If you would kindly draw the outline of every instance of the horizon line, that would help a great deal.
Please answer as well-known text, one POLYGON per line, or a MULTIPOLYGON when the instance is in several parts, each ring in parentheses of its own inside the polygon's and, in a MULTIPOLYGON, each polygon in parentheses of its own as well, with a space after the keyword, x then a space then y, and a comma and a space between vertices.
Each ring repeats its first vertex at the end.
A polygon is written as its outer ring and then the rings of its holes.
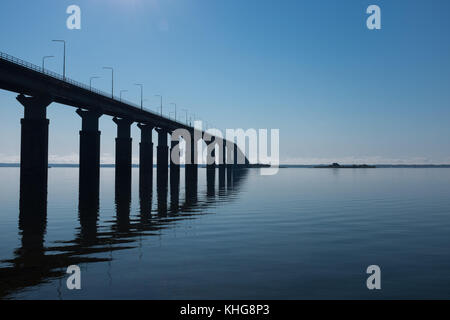
MULTIPOLYGON (((450 167, 450 163, 439 163, 423 164, 417 163, 415 164, 383 163, 376 164, 366 163, 366 165, 381 166, 405 166, 412 167, 417 166, 442 167, 450 167)), ((316 164, 280 164, 277 166, 281 168, 284 167, 291 167, 296 166, 307 167, 328 165, 330 164, 326 163, 318 163, 316 164)), ((67 167, 79 167, 79 163, 48 163, 48 166, 67 167)), ((16 162, 12 163, 5 162, 5 163, 0 162, 0 167, 20 167, 20 163, 16 162)), ((115 163, 104 163, 99 165, 101 167, 115 167, 115 163)), ((141 165, 132 163, 132 167, 138 167, 141 165)), ((198 166, 205 166, 208 164, 199 163, 198 166)), ((340 165, 356 165, 354 164, 349 164, 343 163, 340 165)), ((183 168, 186 164, 180 164, 183 168)), ((157 166, 156 162, 153 167, 157 166)))

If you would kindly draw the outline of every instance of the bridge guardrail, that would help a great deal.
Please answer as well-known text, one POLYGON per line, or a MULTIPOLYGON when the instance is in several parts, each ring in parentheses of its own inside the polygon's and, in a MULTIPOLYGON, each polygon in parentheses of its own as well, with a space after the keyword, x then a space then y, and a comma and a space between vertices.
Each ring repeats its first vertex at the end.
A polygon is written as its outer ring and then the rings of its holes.
MULTIPOLYGON (((75 86, 89 91, 103 96, 107 98, 112 98, 112 99, 126 104, 134 108, 141 110, 141 107, 136 104, 123 99, 119 100, 114 96, 113 97, 109 94, 100 90, 91 87, 87 85, 69 78, 63 76, 57 73, 43 68, 36 65, 0 51, 0 58, 7 61, 26 68, 54 78, 60 81, 68 83, 75 86)), ((155 112, 144 107, 143 110, 144 110, 155 115, 160 116, 168 120, 181 124, 181 122, 165 117, 155 112)), ((187 125, 186 123, 182 125, 187 125)))

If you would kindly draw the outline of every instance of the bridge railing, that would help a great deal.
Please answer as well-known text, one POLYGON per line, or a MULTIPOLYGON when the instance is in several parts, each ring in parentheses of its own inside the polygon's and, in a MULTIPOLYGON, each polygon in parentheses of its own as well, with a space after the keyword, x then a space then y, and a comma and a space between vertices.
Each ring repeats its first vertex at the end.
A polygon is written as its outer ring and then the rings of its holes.
MULTIPOLYGON (((69 78, 63 76, 57 73, 41 67, 8 54, 4 53, 0 51, 0 58, 4 60, 8 61, 26 68, 54 78, 60 81, 68 83, 75 86, 103 96, 120 102, 128 105, 134 108, 141 109, 141 107, 136 104, 131 102, 124 99, 118 99, 110 94, 87 85, 69 78)), ((149 109, 144 107, 142 109, 148 112, 175 122, 181 124, 181 122, 165 117, 162 115, 149 109)))

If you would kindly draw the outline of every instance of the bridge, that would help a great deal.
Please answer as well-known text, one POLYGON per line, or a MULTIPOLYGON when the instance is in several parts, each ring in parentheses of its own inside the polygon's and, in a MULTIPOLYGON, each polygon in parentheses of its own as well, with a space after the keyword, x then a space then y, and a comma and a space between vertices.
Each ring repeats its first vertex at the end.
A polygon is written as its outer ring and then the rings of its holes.
POLYGON ((54 102, 76 108, 76 112, 81 118, 79 166, 80 191, 89 196, 98 195, 100 182, 100 141, 99 118, 104 115, 111 116, 117 127, 115 166, 116 185, 127 194, 131 187, 132 148, 131 125, 136 122, 141 131, 139 166, 139 185, 142 192, 151 191, 153 176, 153 148, 152 133, 155 129, 158 134, 157 157, 157 177, 159 186, 165 186, 168 182, 170 160, 170 181, 174 182, 180 179, 180 163, 173 157, 169 157, 168 135, 171 135, 170 154, 176 153, 181 139, 186 140, 185 171, 186 182, 190 184, 198 178, 198 142, 203 139, 208 146, 208 171, 216 168, 215 146, 219 145, 218 161, 221 172, 251 165, 248 160, 234 141, 227 141, 221 137, 213 136, 188 124, 182 123, 133 104, 91 87, 4 53, 0 53, 0 89, 18 93, 17 100, 24 108, 24 116, 21 120, 21 141, 20 174, 21 201, 36 199, 38 203, 47 196, 49 122, 46 112, 48 106, 54 102), (190 134, 185 136, 173 135, 178 128, 190 134))

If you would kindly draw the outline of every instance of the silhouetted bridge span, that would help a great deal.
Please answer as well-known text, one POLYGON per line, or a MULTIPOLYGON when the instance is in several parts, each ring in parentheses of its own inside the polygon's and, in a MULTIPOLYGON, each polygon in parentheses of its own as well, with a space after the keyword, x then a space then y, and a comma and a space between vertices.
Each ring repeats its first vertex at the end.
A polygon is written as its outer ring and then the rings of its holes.
POLYGON ((80 132, 80 189, 89 194, 98 194, 100 173, 100 143, 99 118, 103 115, 112 116, 117 128, 115 165, 116 175, 116 184, 121 186, 118 191, 131 189, 132 148, 131 125, 136 122, 141 130, 140 155, 140 189, 144 192, 151 188, 153 176, 153 148, 152 133, 155 129, 158 134, 157 157, 157 178, 160 185, 168 182, 170 158, 170 179, 179 179, 180 166, 174 157, 169 157, 168 135, 172 135, 178 129, 183 129, 189 135, 172 137, 170 144, 171 151, 178 150, 181 137, 186 141, 186 180, 196 180, 198 172, 198 141, 204 140, 208 146, 208 159, 213 158, 208 167, 215 168, 216 159, 215 146, 219 145, 218 163, 220 168, 230 170, 249 165, 249 161, 234 141, 228 141, 188 125, 163 116, 122 100, 116 100, 112 94, 107 94, 83 84, 6 54, 0 52, 0 89, 11 91, 19 94, 17 98, 24 108, 24 116, 21 122, 21 195, 28 201, 34 198, 42 199, 47 193, 48 159, 48 135, 49 121, 46 114, 47 107, 54 102, 74 107, 82 120, 82 128, 80 132), (237 159, 244 159, 240 165, 237 159))

